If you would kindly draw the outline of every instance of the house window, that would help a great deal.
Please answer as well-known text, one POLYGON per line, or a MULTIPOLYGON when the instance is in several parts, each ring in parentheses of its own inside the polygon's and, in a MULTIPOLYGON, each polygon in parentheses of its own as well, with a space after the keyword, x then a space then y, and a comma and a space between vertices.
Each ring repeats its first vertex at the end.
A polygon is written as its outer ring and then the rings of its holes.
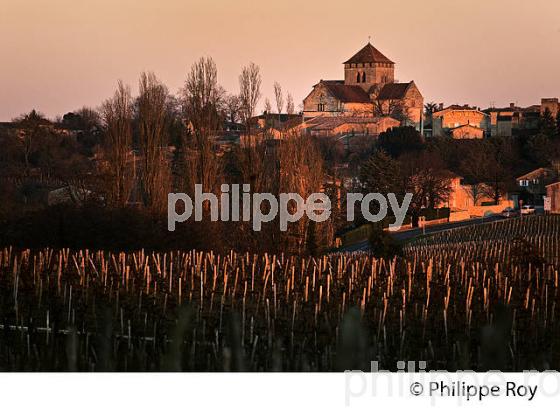
POLYGON ((318 111, 322 112, 325 111, 325 104, 323 103, 319 103, 318 106, 318 111))
POLYGON ((361 79, 360 74, 358 71, 356 81, 358 83, 360 83, 360 77, 361 79))
POLYGON ((366 74, 364 71, 362 74, 362 82, 365 83, 366 81, 366 74))

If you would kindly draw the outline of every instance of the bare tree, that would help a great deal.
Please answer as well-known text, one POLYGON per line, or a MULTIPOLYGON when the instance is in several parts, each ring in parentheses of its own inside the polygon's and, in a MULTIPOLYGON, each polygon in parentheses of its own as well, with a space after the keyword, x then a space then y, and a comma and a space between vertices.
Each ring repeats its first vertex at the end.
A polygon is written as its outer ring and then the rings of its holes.
POLYGON ((477 143, 465 145, 462 153, 462 157, 460 163, 459 170, 463 177, 465 182, 468 186, 466 190, 467 195, 472 199, 474 207, 478 205, 479 201, 483 199, 486 195, 487 188, 486 183, 488 179, 489 170, 493 165, 493 160, 482 144, 477 143))
POLYGON ((239 118, 240 110, 240 100, 238 95, 229 94, 224 96, 223 101, 223 108, 226 119, 232 123, 236 123, 239 118))
MULTIPOLYGON (((324 165, 320 150, 315 141, 311 141, 301 135, 288 135, 282 141, 277 150, 279 170, 279 192, 297 193, 305 199, 313 193, 322 191, 325 176, 324 165)), ((330 220, 321 224, 314 224, 306 216, 290 226, 287 232, 283 235, 282 248, 295 252, 306 249, 313 254, 321 245, 330 244, 334 234, 330 220)), ((288 206, 290 214, 296 211, 294 203, 290 202, 288 206)))
POLYGON ((272 106, 270 101, 267 97, 266 99, 265 97, 264 108, 265 113, 270 114, 272 111, 272 106))
MULTIPOLYGON (((257 141, 253 144, 236 147, 234 152, 236 173, 239 177, 239 183, 250 183, 252 192, 267 192, 276 195, 283 193, 295 193, 306 199, 311 193, 321 192, 325 176, 323 162, 320 151, 315 141, 295 134, 288 135, 278 143, 274 150, 264 141, 257 141)), ((287 231, 281 231, 277 220, 268 224, 263 225, 261 232, 253 232, 248 223, 239 222, 231 233, 238 236, 233 240, 237 243, 242 242, 250 249, 299 253, 328 244, 332 241, 334 230, 330 220, 320 224, 313 224, 307 217, 303 217, 298 222, 289 224, 287 231)), ((288 211, 293 214, 296 210, 296 201, 290 201, 288 205, 288 211)))
POLYGON ((293 98, 291 94, 289 93, 288 92, 287 99, 286 110, 287 114, 291 115, 295 113, 295 108, 293 98))
POLYGON ((164 211, 170 182, 170 173, 168 161, 166 156, 167 152, 166 148, 168 143, 167 104, 168 93, 167 89, 156 77, 153 73, 142 73, 139 82, 138 113, 139 140, 142 158, 142 171, 141 175, 143 199, 145 206, 157 212, 164 211))
POLYGON ((512 174, 514 173, 512 166, 516 160, 516 155, 511 144, 501 139, 494 140, 486 140, 483 146, 489 158, 486 165, 487 173, 486 184, 489 189, 485 192, 493 201, 497 205, 509 189, 516 189, 516 184, 512 174))
POLYGON ((411 119, 410 118, 409 111, 405 104, 400 100, 376 100, 374 103, 374 110, 373 114, 380 117, 389 116, 402 122, 405 122, 411 119))
POLYGON ((131 168, 128 163, 132 148, 132 129, 133 109, 130 88, 119 81, 114 96, 103 103, 100 110, 101 114, 104 132, 104 145, 109 164, 108 199, 111 205, 121 207, 127 204, 133 183, 131 168))
POLYGON ((485 191, 486 191, 485 184, 480 182, 472 182, 465 186, 465 191, 468 196, 473 202, 473 206, 478 206, 480 201, 486 196, 485 191))
POLYGON ((277 112, 280 115, 282 112, 284 105, 284 99, 281 85, 277 82, 275 82, 274 85, 274 91, 276 104, 277 112))
POLYGON ((242 118, 246 125, 248 134, 250 137, 250 126, 249 121, 254 115, 258 102, 261 97, 261 83, 262 83, 259 66, 251 62, 248 66, 244 67, 239 77, 240 95, 242 118))
MULTIPOLYGON (((213 141, 221 127, 222 123, 219 107, 223 104, 224 92, 217 82, 217 68, 215 62, 209 57, 199 59, 192 67, 187 79, 183 91, 185 118, 189 126, 191 134, 190 143, 191 153, 188 163, 189 184, 191 191, 194 190, 194 184, 202 184, 205 192, 213 192, 216 188, 217 180, 220 170, 220 165, 213 149, 213 141)), ((239 113, 243 112, 242 102, 240 98, 236 102, 236 108, 239 113)))
POLYGON ((409 152, 402 155, 399 159, 402 174, 406 177, 406 192, 410 192, 414 195, 412 201, 420 207, 432 209, 439 207, 448 202, 452 191, 451 183, 452 179, 451 173, 445 169, 445 165, 443 161, 436 153, 430 152, 409 152))

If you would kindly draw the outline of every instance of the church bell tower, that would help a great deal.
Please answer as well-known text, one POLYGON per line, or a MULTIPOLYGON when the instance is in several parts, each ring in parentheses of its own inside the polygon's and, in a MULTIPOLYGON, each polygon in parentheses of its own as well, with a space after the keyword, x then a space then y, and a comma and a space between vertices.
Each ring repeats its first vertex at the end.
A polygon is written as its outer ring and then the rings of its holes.
POLYGON ((394 82, 394 68, 395 64, 372 45, 373 44, 369 43, 348 60, 344 62, 345 74, 344 84, 349 85, 357 85, 363 88, 366 92, 370 93, 380 88, 385 84, 394 82))

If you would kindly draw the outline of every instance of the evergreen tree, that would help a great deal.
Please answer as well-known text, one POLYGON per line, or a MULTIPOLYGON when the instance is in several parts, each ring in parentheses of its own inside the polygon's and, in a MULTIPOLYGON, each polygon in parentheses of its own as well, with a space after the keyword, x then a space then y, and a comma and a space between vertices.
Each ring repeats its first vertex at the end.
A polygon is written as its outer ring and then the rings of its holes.
POLYGON ((397 158, 404 153, 421 151, 424 147, 424 143, 422 135, 413 127, 408 126, 406 127, 398 127, 390 129, 380 134, 376 145, 394 158, 397 158))
POLYGON ((368 242, 370 247, 370 251, 374 257, 378 258, 391 259, 397 256, 402 256, 402 248, 400 243, 389 233, 383 230, 381 226, 377 224, 372 225, 372 230, 368 238, 368 242))
POLYGON ((547 107, 540 118, 539 125, 539 132, 545 135, 550 138, 554 138, 557 131, 557 125, 555 120, 550 110, 547 107))
POLYGON ((384 150, 377 150, 363 166, 360 171, 360 179, 364 193, 375 192, 385 194, 399 192, 399 187, 401 180, 400 169, 398 161, 392 158, 384 150))
MULTIPOLYGON (((392 158, 382 150, 377 150, 361 168, 360 173, 360 177, 361 189, 364 194, 373 193, 380 193, 386 196, 387 194, 392 193, 398 194, 404 192, 404 185, 400 170, 400 165, 398 161, 392 158)), ((379 205, 376 201, 372 201, 370 205, 370 212, 375 213, 379 212, 379 205)), ((362 215, 360 205, 356 205, 355 211, 361 220, 362 215)))

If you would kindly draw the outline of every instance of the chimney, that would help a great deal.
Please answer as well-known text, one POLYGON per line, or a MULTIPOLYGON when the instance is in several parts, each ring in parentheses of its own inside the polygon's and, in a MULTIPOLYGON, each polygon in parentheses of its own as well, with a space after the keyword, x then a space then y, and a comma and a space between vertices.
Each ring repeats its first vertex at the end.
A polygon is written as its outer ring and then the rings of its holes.
POLYGON ((439 103, 439 109, 440 111, 444 109, 444 104, 443 103, 439 103))
POLYGON ((511 102, 513 103, 510 103, 510 109, 514 109, 515 107, 515 103, 511 102))

